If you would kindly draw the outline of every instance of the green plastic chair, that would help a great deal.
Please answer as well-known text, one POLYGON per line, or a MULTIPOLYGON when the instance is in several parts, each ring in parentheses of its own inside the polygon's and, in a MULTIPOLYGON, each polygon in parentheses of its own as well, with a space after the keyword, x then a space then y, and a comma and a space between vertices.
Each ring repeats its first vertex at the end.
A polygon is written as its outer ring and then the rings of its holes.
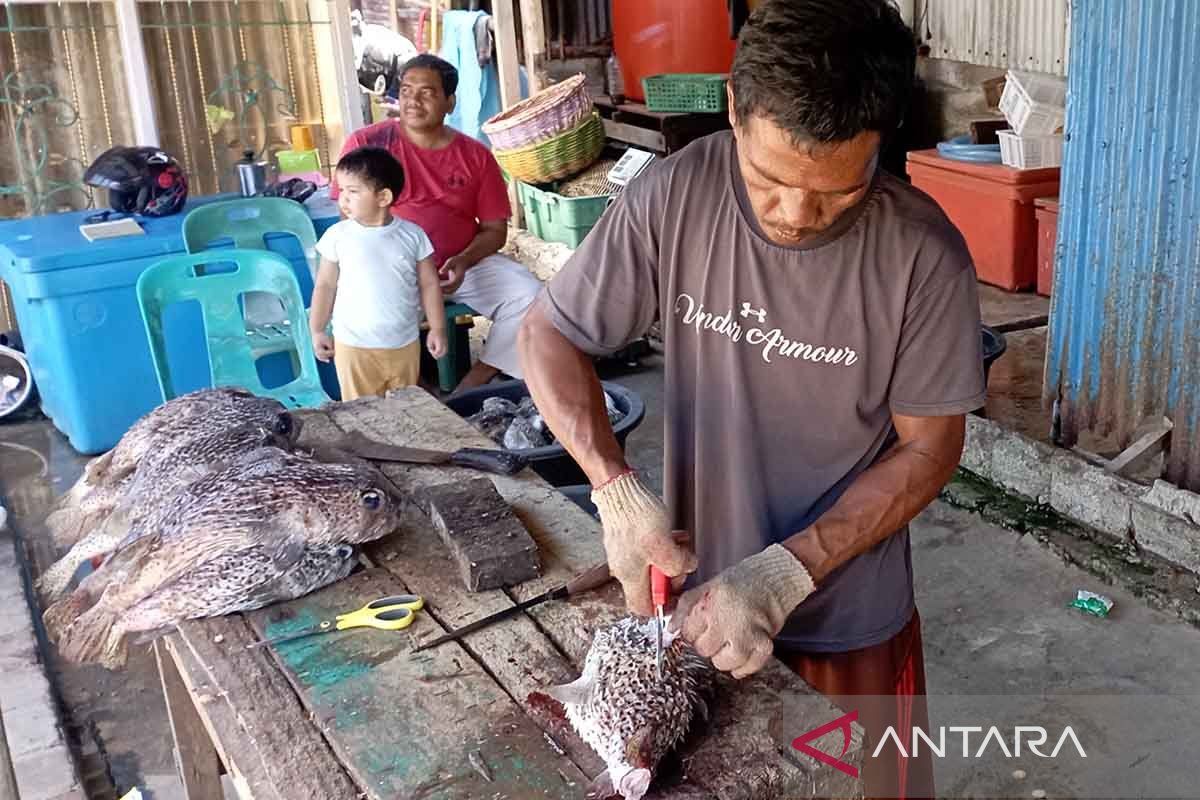
POLYGON ((303 206, 295 201, 272 197, 252 197, 214 202, 199 206, 188 213, 183 222, 182 233, 186 250, 191 254, 213 247, 213 242, 231 238, 236 249, 267 249, 265 238, 272 234, 292 234, 298 239, 311 271, 315 278, 317 237, 311 219, 303 206))
POLYGON ((298 283, 289 262, 277 254, 263 250, 226 249, 195 254, 175 256, 157 262, 142 273, 135 288, 163 401, 177 397, 170 373, 163 324, 163 309, 176 303, 195 300, 201 308, 213 386, 240 386, 258 395, 275 398, 290 408, 318 407, 330 400, 321 386, 298 283), (267 389, 261 382, 255 365, 256 331, 247 329, 238 299, 246 292, 265 292, 280 300, 288 318, 272 335, 286 335, 299 360, 298 378, 282 386, 267 389), (233 270, 207 269, 232 264, 233 270))
MULTIPOLYGON (((266 236, 272 234, 292 234, 298 239, 308 264, 311 276, 315 283, 318 262, 315 248, 317 239, 312 222, 306 210, 296 202, 280 198, 254 197, 208 203, 193 209, 184 219, 182 232, 186 249, 190 253, 202 252, 215 242, 231 239, 236 249, 266 249, 266 236)), ((469 348, 460 345, 454 321, 461 316, 478 316, 467 304, 447 302, 445 307, 448 345, 447 354, 437 361, 439 388, 449 393, 469 368, 469 348)), ((286 350, 288 342, 272 334, 273 324, 279 322, 268 314, 274 308, 270 302, 252 296, 247 299, 247 315, 259 343, 255 353, 256 357, 286 350)), ((293 356, 293 368, 299 369, 293 356)))
MULTIPOLYGON (((307 262, 311 279, 315 280, 317 264, 315 229, 307 212, 300 204, 283 198, 254 197, 215 202, 199 206, 188 213, 183 222, 182 233, 187 253, 197 253, 209 249, 218 241, 231 240, 235 249, 267 250, 267 235, 289 234, 296 237, 307 262)), ((290 337, 283 338, 272 334, 273 326, 277 326, 286 318, 275 297, 254 293, 245 298, 245 316, 248 329, 257 329, 260 348, 256 352, 257 357, 288 350, 290 337)), ((293 355, 293 368, 299 367, 293 355)))

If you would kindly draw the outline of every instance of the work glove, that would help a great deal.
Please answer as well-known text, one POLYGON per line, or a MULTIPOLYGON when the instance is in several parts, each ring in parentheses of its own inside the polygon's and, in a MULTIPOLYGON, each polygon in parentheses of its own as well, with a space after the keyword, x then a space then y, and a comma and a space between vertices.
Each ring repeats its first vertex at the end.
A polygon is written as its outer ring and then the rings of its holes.
POLYGON ((671 619, 670 629, 680 633, 701 655, 710 659, 716 668, 740 679, 761 670, 773 653, 773 639, 782 629, 791 612, 816 589, 807 569, 792 553, 780 544, 773 544, 766 549, 731 566, 709 581, 684 593, 680 598, 671 619))
POLYGON ((695 570, 698 563, 693 553, 676 543, 672 535, 665 506, 631 471, 617 476, 594 490, 590 497, 600 513, 603 530, 603 541, 611 574, 622 584, 628 609, 633 613, 648 617, 654 613, 651 597, 649 569, 652 563, 669 577, 683 576, 695 570))

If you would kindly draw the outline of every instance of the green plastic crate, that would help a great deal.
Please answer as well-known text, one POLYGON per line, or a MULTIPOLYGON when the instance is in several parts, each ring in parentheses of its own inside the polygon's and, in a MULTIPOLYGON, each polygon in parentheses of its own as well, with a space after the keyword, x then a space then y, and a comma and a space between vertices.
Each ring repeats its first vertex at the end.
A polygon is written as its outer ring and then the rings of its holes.
POLYGON ((719 113, 727 110, 727 95, 725 87, 728 76, 724 74, 702 74, 675 73, 649 76, 642 79, 646 107, 652 112, 686 112, 719 113))
POLYGON ((542 241, 562 243, 576 249, 603 214, 611 198, 610 194, 584 197, 566 197, 524 182, 518 182, 518 190, 525 217, 525 227, 542 241))

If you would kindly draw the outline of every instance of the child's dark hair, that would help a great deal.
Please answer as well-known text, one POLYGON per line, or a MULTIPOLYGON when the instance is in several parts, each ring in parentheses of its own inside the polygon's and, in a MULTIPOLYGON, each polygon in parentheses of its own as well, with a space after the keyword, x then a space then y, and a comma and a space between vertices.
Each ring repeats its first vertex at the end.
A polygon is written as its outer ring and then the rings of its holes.
POLYGON ((399 197, 405 182, 405 174, 401 165, 388 150, 378 147, 367 146, 354 149, 340 158, 334 171, 361 178, 377 191, 385 189, 391 190, 394 199, 399 197))

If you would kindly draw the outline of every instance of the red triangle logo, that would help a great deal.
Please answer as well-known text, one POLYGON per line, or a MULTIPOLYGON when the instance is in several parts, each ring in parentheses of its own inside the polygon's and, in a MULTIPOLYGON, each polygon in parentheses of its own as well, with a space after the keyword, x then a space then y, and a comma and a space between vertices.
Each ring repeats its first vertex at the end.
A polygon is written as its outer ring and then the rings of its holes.
POLYGON ((844 737, 843 747, 840 756, 844 756, 848 749, 851 741, 851 723, 858 720, 858 711, 854 710, 824 725, 810 731, 794 739, 792 743, 793 748, 854 778, 859 778, 859 769, 819 750, 811 746, 808 742, 818 739, 835 730, 841 730, 844 737))

